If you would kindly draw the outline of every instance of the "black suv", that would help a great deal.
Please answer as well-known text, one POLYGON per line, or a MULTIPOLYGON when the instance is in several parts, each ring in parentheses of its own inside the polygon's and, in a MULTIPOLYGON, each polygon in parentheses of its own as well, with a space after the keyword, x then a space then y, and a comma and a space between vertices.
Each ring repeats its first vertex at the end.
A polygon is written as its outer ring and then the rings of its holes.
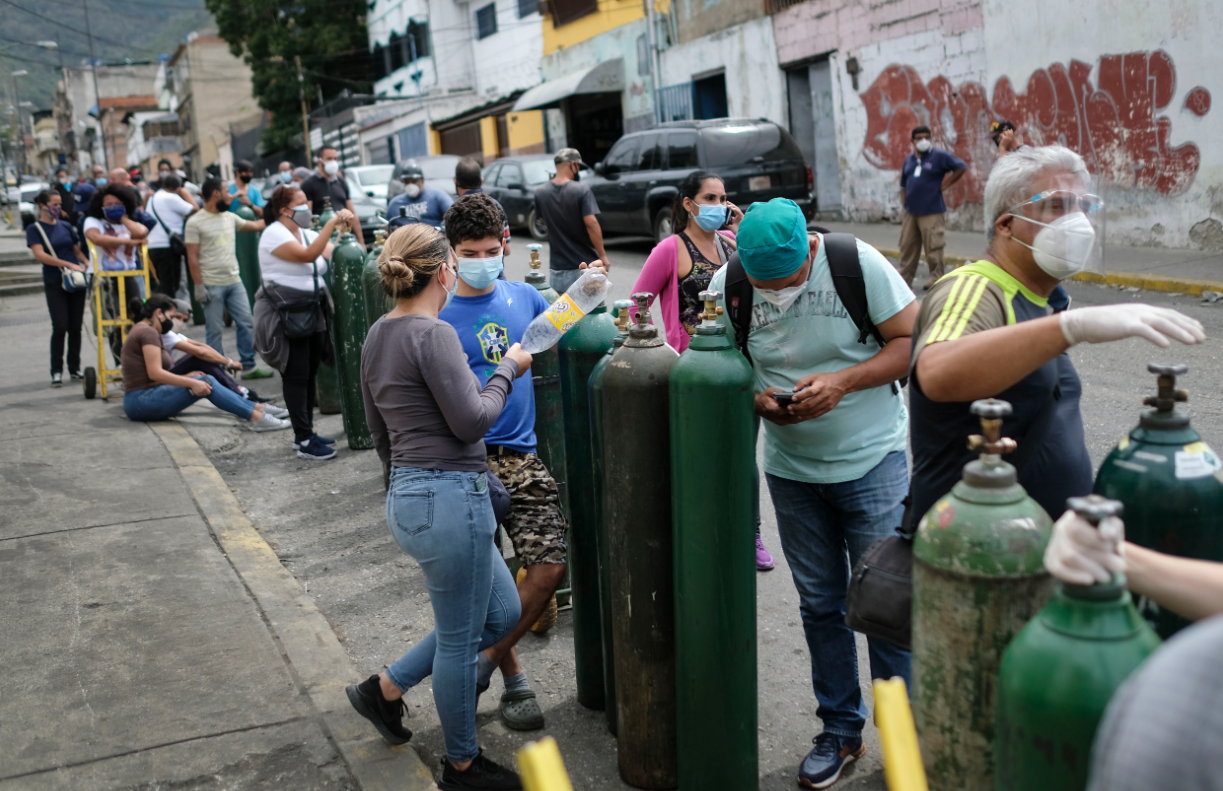
POLYGON ((796 201, 809 221, 813 214, 813 174, 790 133, 768 119, 727 118, 714 120, 670 122, 620 138, 609 152, 607 158, 594 166, 594 176, 582 174, 582 181, 591 187, 600 208, 599 221, 605 233, 651 235, 660 241, 671 234, 670 211, 679 184, 690 173, 698 168, 716 173, 724 180, 729 200, 745 209, 750 203, 782 197, 796 201))

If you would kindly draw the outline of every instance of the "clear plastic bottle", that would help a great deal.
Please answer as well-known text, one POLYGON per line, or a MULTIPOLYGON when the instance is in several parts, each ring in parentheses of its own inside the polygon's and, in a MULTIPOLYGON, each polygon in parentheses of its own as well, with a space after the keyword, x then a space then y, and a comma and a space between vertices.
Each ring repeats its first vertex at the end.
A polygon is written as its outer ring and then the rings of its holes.
POLYGON ((526 353, 535 354, 551 347, 587 313, 603 302, 611 283, 600 269, 589 268, 574 282, 567 292, 553 303, 548 310, 536 317, 524 332, 521 345, 526 353))

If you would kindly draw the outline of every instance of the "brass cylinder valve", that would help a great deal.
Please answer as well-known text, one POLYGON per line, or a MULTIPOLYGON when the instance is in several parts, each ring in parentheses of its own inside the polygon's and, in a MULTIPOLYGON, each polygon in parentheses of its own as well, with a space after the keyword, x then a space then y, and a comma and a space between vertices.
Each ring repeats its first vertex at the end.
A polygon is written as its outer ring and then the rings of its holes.
POLYGON ((616 315, 615 322, 620 333, 627 333, 630 320, 630 311, 634 304, 632 300, 622 299, 614 302, 613 307, 616 311, 616 315))
POLYGON ((715 322, 717 318, 723 314, 724 309, 715 303, 724 296, 719 292, 711 290, 700 291, 698 296, 704 303, 704 309, 700 316, 706 324, 711 324, 715 322))
POLYGON ((532 243, 527 245, 528 250, 530 255, 529 266, 532 270, 537 270, 541 268, 542 264, 540 257, 540 252, 542 249, 542 245, 537 243, 532 243))
POLYGON ((1187 374, 1189 368, 1184 364, 1174 365, 1167 365, 1151 363, 1147 366, 1149 372, 1157 375, 1157 395, 1145 397, 1143 402, 1145 406, 1153 406, 1160 412, 1171 412, 1174 408, 1176 403, 1187 403, 1187 391, 1176 387, 1176 377, 1187 374))
POLYGON ((1010 416, 1013 410, 1010 403, 997 399, 982 399, 972 403, 970 411, 981 418, 982 435, 971 435, 968 439, 968 449, 973 450, 981 450, 984 455, 996 456, 1016 450, 1017 444, 1014 439, 1001 436, 1002 418, 1010 416))

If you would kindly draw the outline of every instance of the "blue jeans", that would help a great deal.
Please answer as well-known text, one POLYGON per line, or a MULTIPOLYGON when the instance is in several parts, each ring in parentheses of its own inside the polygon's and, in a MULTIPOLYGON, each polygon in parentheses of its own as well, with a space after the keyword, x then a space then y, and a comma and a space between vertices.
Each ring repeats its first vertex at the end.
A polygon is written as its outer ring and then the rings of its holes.
POLYGON ((417 561, 424 573, 434 614, 435 629, 387 670, 388 678, 404 692, 432 673, 435 704, 442 724, 447 757, 453 762, 471 761, 479 752, 475 723, 476 703, 477 653, 499 641, 519 621, 521 605, 517 590, 506 564, 494 547, 495 524, 485 473, 428 470, 411 467, 394 467, 385 512, 390 532, 402 549, 417 561))
MULTIPOLYGON (((130 419, 140 421, 155 421, 167 419, 181 412, 200 399, 187 387, 161 384, 148 389, 125 392, 123 404, 125 413, 130 419)), ((200 378, 211 385, 212 389, 206 398, 217 407, 244 420, 250 420, 255 404, 222 385, 217 379, 209 374, 200 378)))
POLYGON ((225 286, 205 286, 210 298, 202 307, 205 315, 206 329, 206 343, 220 354, 224 355, 223 340, 224 310, 228 310, 235 326, 238 355, 244 371, 249 371, 255 368, 256 364, 253 342, 253 322, 247 295, 244 287, 241 283, 225 286))
MULTIPOLYGON (((850 567, 877 540, 891 534, 901 523, 904 499, 909 487, 905 454, 900 451, 889 453, 877 466, 858 480, 829 484, 813 484, 766 475, 777 518, 781 544, 800 597, 800 612, 811 659, 813 684, 824 731, 851 738, 859 735, 864 726, 867 713, 860 690, 855 635, 845 624, 845 609, 850 567)), ((876 678, 902 677, 911 689, 910 653, 886 641, 868 638, 871 677, 876 678)))

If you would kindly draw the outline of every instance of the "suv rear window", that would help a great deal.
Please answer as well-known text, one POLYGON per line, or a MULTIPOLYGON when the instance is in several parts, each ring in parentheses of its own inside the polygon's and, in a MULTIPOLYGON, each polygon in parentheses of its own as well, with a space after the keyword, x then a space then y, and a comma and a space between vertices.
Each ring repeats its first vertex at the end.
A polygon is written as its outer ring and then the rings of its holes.
POLYGON ((774 124, 752 124, 739 126, 729 126, 704 129, 700 133, 704 141, 707 161, 706 168, 714 169, 744 165, 759 156, 764 161, 803 161, 803 156, 796 143, 790 135, 774 124))

